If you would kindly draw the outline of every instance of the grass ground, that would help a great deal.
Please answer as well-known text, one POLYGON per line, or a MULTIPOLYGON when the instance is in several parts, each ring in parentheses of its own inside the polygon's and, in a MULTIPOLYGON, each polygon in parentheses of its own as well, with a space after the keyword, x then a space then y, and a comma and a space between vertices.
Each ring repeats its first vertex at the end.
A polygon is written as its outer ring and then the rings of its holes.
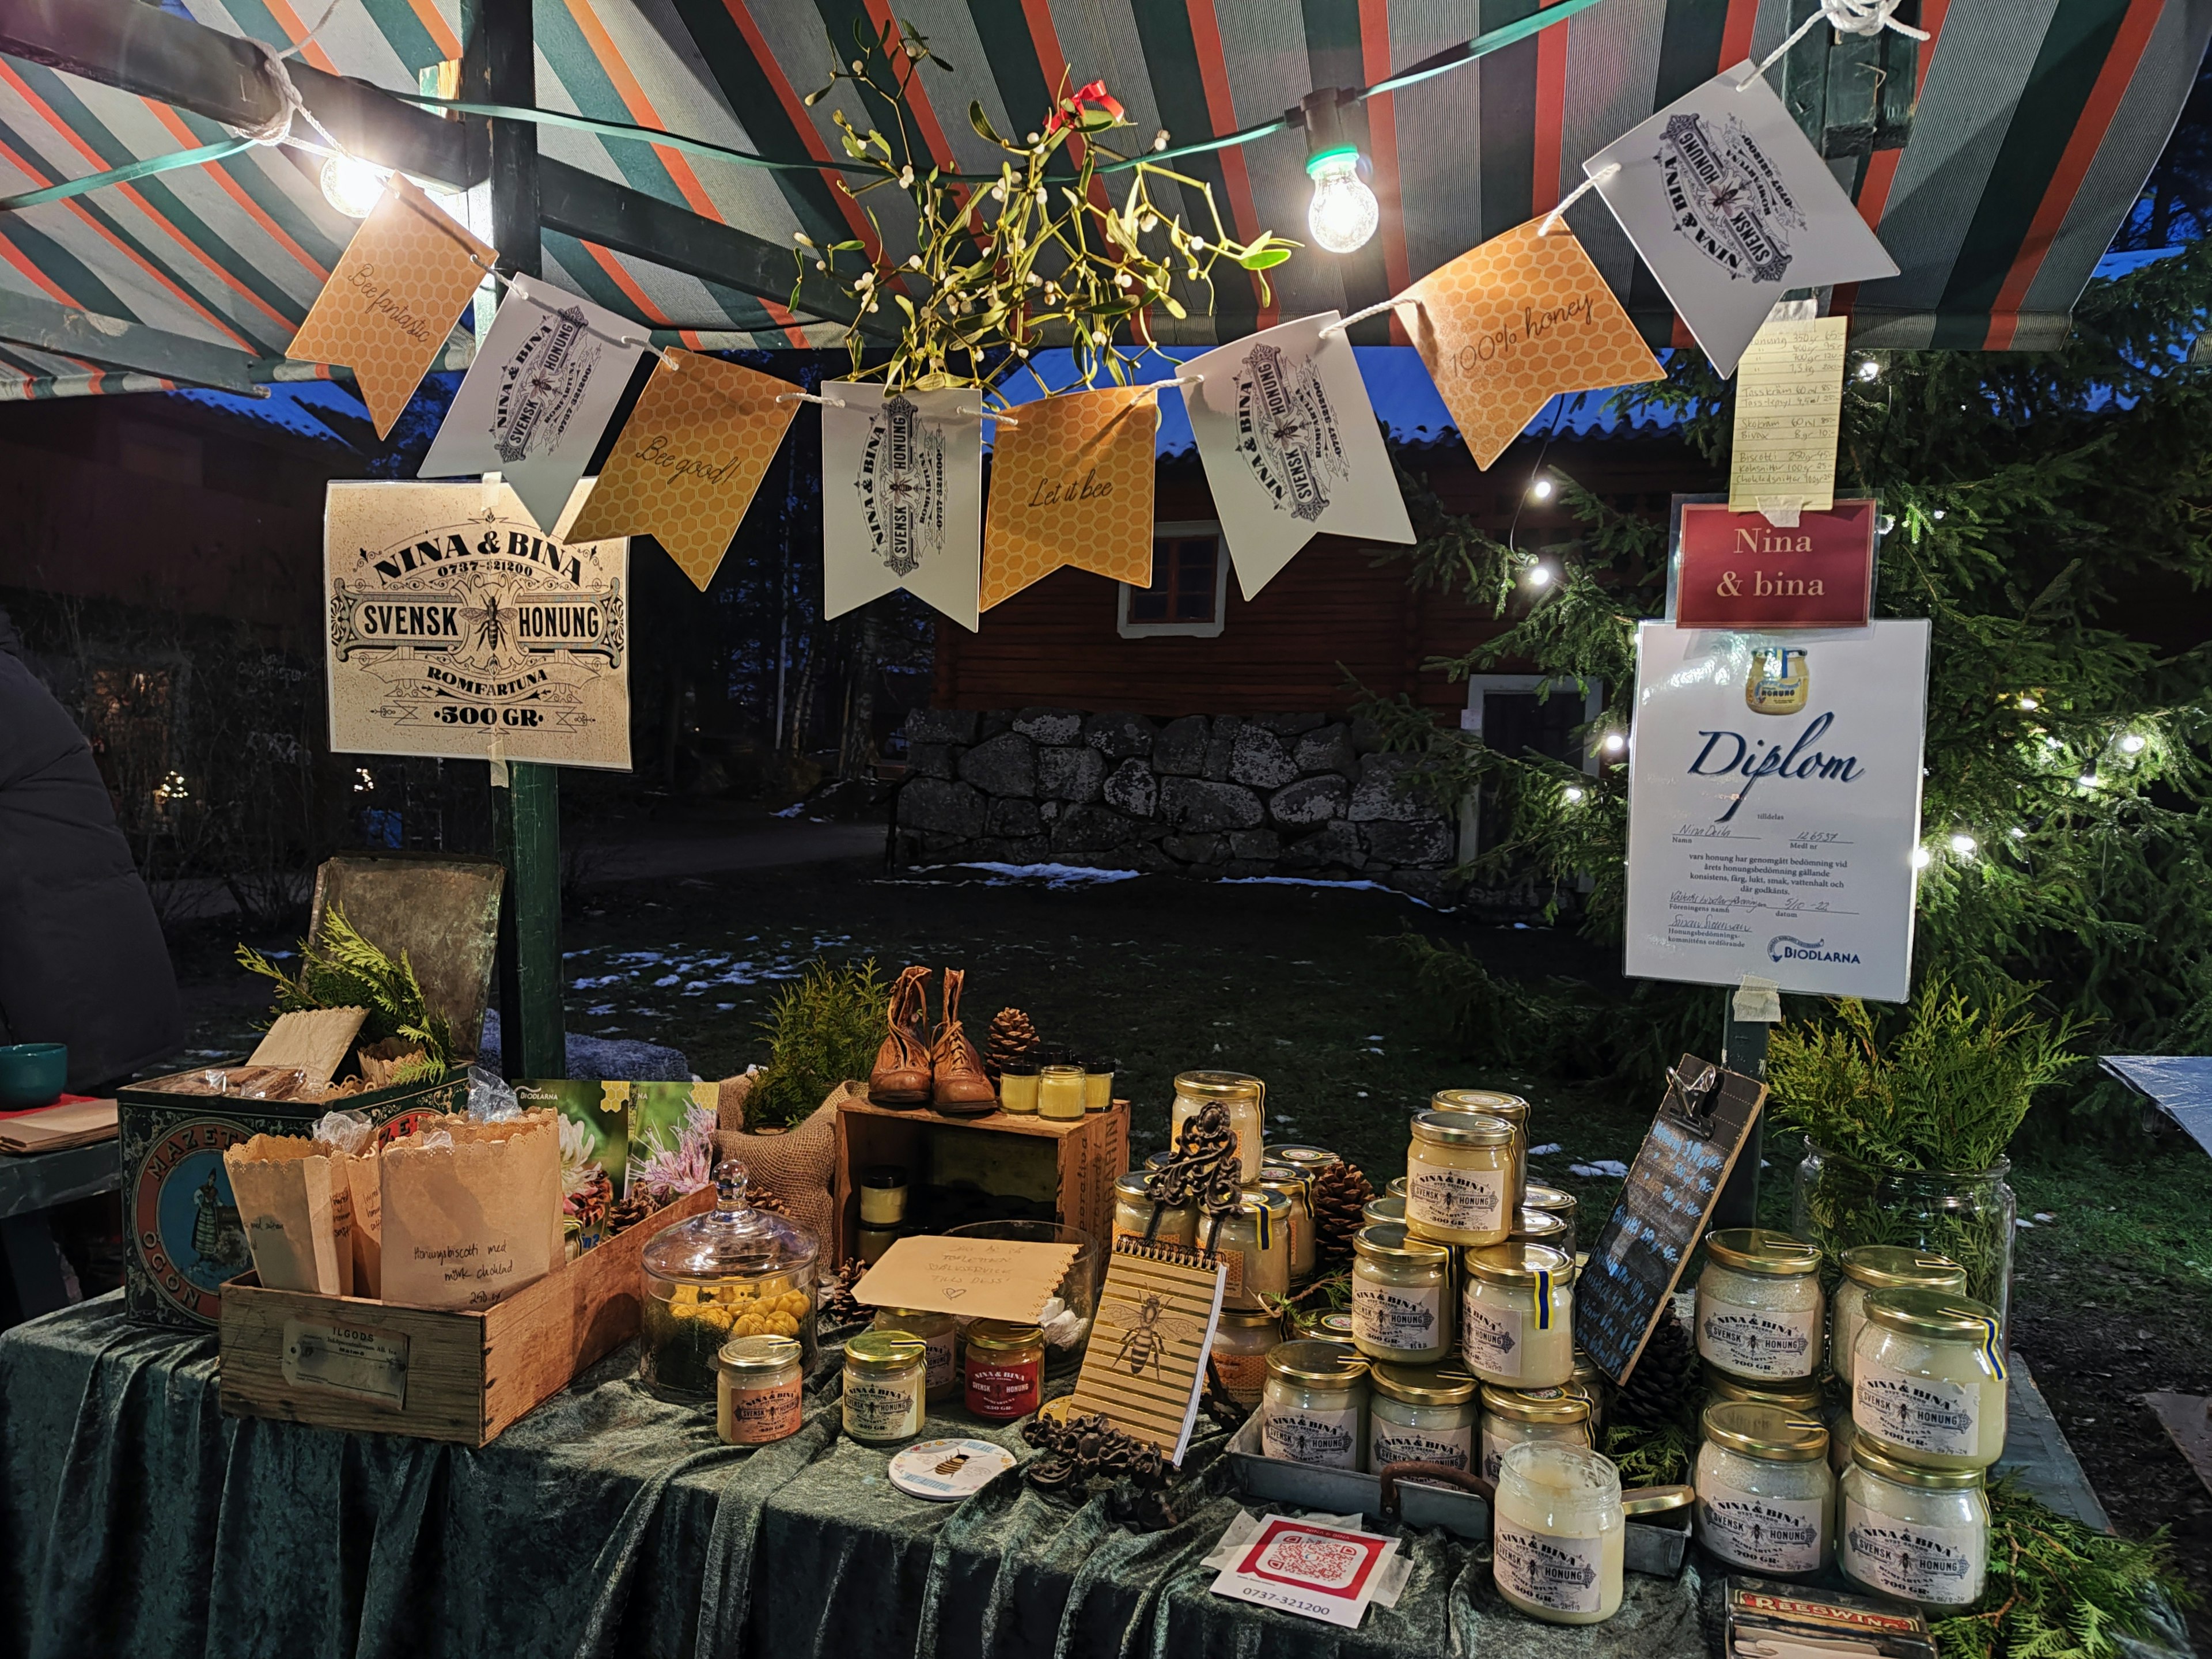
MULTIPOLYGON (((1580 1195, 1587 1237, 1610 1208, 1619 1180, 1574 1170, 1632 1158, 1656 1103, 1624 1087, 1514 1074, 1457 1052, 1418 995, 1394 937, 1411 927, 1464 943, 1495 971, 1605 976, 1611 966, 1558 933, 1480 927, 1386 893, 1255 884, 1199 884, 1150 878, 1053 890, 955 872, 884 879, 872 866, 846 862, 602 887, 565 926, 571 1030, 671 1043, 708 1078, 738 1071, 765 1052, 757 1024, 777 988, 808 959, 875 957, 888 975, 909 961, 967 969, 965 1008, 972 1036, 1008 1004, 1028 1011, 1045 1040, 1121 1060, 1119 1091, 1134 1101, 1138 1156, 1164 1144, 1172 1075, 1194 1066, 1230 1066, 1267 1079, 1271 1138, 1334 1146, 1382 1181, 1403 1163, 1408 1116, 1443 1085, 1504 1086, 1531 1099, 1535 1176, 1580 1195)), ((2145 1390, 2212 1387, 2212 1162, 2190 1143, 2147 1139, 2023 1165, 2013 1177, 2027 1227, 2016 1240, 2016 1339, 2118 1526, 2134 1536, 2169 1524, 2197 1589, 2212 1596, 2212 1500, 2140 1401, 2145 1390)), ((182 954, 199 1049, 242 1048, 261 994, 227 966, 228 940, 209 935, 182 954)), ((1791 1151, 1778 1136, 1764 1186, 1770 1219, 1786 1222, 1791 1151)), ((2197 1615, 2197 1639, 2212 1642, 2212 1623, 2197 1615)))

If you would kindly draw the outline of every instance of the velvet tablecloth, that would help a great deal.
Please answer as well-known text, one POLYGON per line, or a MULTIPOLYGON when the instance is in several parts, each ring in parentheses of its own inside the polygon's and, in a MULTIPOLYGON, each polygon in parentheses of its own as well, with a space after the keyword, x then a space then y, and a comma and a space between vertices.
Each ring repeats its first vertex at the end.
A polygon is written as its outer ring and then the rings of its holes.
MULTIPOLYGON (((1211 1595, 1202 1560, 1237 1510, 1218 1439, 1194 1448, 1178 1526, 1148 1534, 1114 1523, 1103 1495, 1081 1503, 1029 1491, 1012 1471, 958 1505, 913 1500, 888 1484, 885 1455, 839 1433, 833 1376, 793 1438, 755 1450, 720 1445, 710 1411, 659 1402, 634 1382, 634 1350, 623 1349, 482 1449, 220 1415, 216 1340, 131 1326, 109 1296, 0 1334, 0 1444, 8 1468, 0 1559, 9 1650, 27 1658, 428 1659, 445 1655, 675 1659, 748 1653, 793 1659, 1051 1654, 1054 1659, 1451 1656, 1696 1656, 1705 1651, 1694 1568, 1673 1583, 1630 1576, 1622 1613, 1605 1626, 1575 1631, 1530 1624, 1497 1598, 1484 1552, 1441 1533, 1407 1531, 1413 1573, 1400 1601, 1350 1632, 1211 1595)), ((959 1411, 931 1421, 929 1433, 980 1435, 1031 1455, 1012 1430, 984 1430, 959 1411)))

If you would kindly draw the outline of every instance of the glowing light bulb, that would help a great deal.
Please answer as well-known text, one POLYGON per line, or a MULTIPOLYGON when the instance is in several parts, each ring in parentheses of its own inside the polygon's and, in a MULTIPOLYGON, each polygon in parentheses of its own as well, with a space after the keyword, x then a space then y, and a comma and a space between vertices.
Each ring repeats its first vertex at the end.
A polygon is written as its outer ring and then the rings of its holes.
POLYGON ((1533 482, 1530 487, 1529 495, 1534 501, 1542 501, 1549 500, 1554 493, 1555 486, 1550 479, 1540 477, 1533 482))
POLYGON ((2085 773, 2077 777, 2077 785, 2085 789, 2090 789, 2098 787, 2099 778, 2093 773, 2085 773))
POLYGON ((1953 834, 1949 839, 1950 848, 1954 854, 1963 857, 1972 854, 1977 849, 1978 842, 1972 836, 1962 832, 1953 834))
POLYGON ((1858 368, 1858 376, 1863 381, 1872 381, 1879 378, 1881 372, 1880 365, 1871 358, 1862 362, 1858 368))
POLYGON ((354 219, 364 219, 370 215, 383 195, 389 173, 355 156, 334 154, 326 159, 320 171, 320 189, 329 204, 338 212, 354 219))
POLYGON ((1915 847, 1910 856, 1910 863, 1914 869, 1922 869, 1927 867, 1930 862, 1932 855, 1925 847, 1915 847))
POLYGON ((1931 515, 1932 519, 1939 521, 1944 519, 1946 515, 1946 509, 1937 508, 1932 511, 1931 515))
POLYGON ((1603 739, 1602 746, 1606 753, 1617 755, 1624 751, 1626 745, 1626 739, 1624 734, 1615 732, 1607 733, 1603 739))
POLYGON ((1584 791, 1579 787, 1569 786, 1562 791, 1565 800, 1571 805, 1579 803, 1584 797, 1584 791))
POLYGON ((2146 748, 2148 740, 2139 734, 2130 732, 2122 737, 2119 742, 2119 746, 2123 751, 2131 755, 2140 753, 2146 748))
POLYGON ((2024 711, 2035 711, 2039 706, 2039 701, 2032 696, 2023 696, 2019 699, 2018 707, 2024 711))
POLYGON ((1316 186, 1308 216, 1309 228, 1316 242, 1327 251, 1343 254, 1356 250, 1370 240, 1379 223, 1379 203, 1370 187, 1358 176, 1358 151, 1349 146, 1326 150, 1308 159, 1307 170, 1316 186))
POLYGON ((2027 832, 2025 829, 2016 826, 2010 829, 2008 833, 2012 839, 2022 839, 2026 838, 2027 832))
POLYGON ((1540 563, 1531 567, 1527 574, 1527 580, 1530 586, 1540 588, 1548 586, 1553 579, 1553 574, 1548 567, 1540 563))

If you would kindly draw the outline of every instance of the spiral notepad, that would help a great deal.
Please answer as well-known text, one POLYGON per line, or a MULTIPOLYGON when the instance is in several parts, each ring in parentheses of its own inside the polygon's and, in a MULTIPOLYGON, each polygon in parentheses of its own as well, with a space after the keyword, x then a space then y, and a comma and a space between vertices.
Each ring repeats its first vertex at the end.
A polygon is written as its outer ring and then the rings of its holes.
POLYGON ((1085 1356, 1069 1404, 1073 1413, 1101 1414, 1116 1427, 1160 1449, 1171 1462, 1178 1463, 1187 1449, 1204 1384, 1206 1365, 1225 1287, 1228 1269, 1221 1258, 1125 1236, 1115 1241, 1085 1356))

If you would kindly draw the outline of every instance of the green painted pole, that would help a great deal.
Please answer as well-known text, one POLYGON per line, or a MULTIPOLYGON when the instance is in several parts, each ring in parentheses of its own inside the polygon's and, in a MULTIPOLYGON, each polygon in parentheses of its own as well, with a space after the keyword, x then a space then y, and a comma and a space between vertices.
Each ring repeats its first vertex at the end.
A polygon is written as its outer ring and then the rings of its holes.
MULTIPOLYGON (((557 769, 546 763, 494 762, 491 789, 495 850, 508 872, 501 918, 499 960, 503 1070, 510 1079, 566 1076, 560 925, 559 786, 557 769)), ((535 103, 532 0, 464 0, 464 84, 470 97, 525 106, 535 103)), ((536 126, 526 121, 495 120, 489 122, 491 241, 506 266, 535 276, 541 270, 536 126)))

